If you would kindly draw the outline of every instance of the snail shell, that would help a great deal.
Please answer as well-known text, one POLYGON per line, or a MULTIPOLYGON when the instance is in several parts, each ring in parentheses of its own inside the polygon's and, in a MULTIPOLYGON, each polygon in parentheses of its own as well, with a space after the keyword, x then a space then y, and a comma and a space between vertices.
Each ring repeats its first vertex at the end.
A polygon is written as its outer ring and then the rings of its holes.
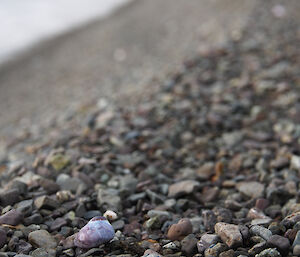
POLYGON ((113 238, 115 233, 113 228, 110 223, 105 219, 107 218, 100 216, 98 216, 93 218, 75 235, 74 242, 75 246, 82 248, 92 248, 100 245, 109 241, 113 238))

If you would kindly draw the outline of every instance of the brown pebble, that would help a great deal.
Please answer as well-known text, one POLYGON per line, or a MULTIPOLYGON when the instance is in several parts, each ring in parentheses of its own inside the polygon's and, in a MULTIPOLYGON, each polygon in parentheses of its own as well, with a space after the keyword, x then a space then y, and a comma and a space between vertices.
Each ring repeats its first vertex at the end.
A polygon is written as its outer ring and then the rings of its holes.
POLYGON ((179 221, 177 224, 174 224, 169 228, 167 236, 170 240, 174 241, 177 240, 181 240, 186 236, 192 233, 193 229, 192 225, 189 219, 185 218, 184 218, 180 220, 179 221))

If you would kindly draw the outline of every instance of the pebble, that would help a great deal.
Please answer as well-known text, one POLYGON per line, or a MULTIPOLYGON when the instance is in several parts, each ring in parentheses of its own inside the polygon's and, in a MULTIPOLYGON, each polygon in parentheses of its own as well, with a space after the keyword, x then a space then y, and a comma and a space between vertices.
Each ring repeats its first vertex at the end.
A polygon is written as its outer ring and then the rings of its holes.
POLYGON ((281 257, 281 255, 276 249, 272 248, 270 248, 263 250, 263 251, 256 255, 254 256, 257 257, 281 257))
POLYGON ((168 197, 178 197, 183 195, 187 195, 192 193, 195 192, 200 185, 200 183, 196 181, 192 180, 183 180, 185 181, 178 182, 169 186, 168 197))
POLYGON ((34 214, 28 217, 24 218, 24 224, 27 226, 33 224, 41 224, 43 222, 43 218, 39 213, 35 213, 37 214, 34 214))
POLYGON ((268 229, 261 226, 255 225, 250 228, 250 232, 252 235, 256 235, 262 237, 265 241, 269 240, 272 235, 272 232, 268 229))
POLYGON ((20 224, 23 219, 23 214, 17 210, 15 209, 13 209, 8 212, 0 216, 0 224, 5 224, 15 226, 19 224, 20 224))
POLYGON ((203 236, 202 234, 200 241, 198 241, 197 245, 198 251, 199 253, 203 253, 207 248, 214 244, 218 243, 220 240, 219 236, 215 234, 204 234, 203 236))
POLYGON ((5 191, 0 194, 0 205, 4 207, 9 205, 13 205, 18 202, 20 201, 20 194, 18 190, 16 189, 10 189, 5 191))
POLYGON ((142 257, 164 257, 155 251, 150 249, 147 249, 144 253, 142 257))
POLYGON ((116 212, 109 210, 108 210, 102 215, 110 221, 115 221, 118 217, 116 212))
POLYGON ((29 199, 31 200, 26 200, 22 201, 17 204, 16 205, 16 209, 20 212, 25 216, 27 216, 31 214, 33 209, 33 200, 29 199))
POLYGON ((205 250, 204 255, 206 257, 218 257, 220 253, 225 251, 226 249, 227 251, 227 247, 226 245, 221 243, 218 243, 210 247, 205 250))
POLYGON ((296 245, 300 245, 300 230, 299 230, 296 235, 292 245, 293 249, 296 245))
POLYGON ((181 241, 181 248, 182 252, 188 256, 193 256, 197 251, 197 244, 198 240, 196 238, 194 234, 190 234, 187 236, 182 240, 181 241))
POLYGON ((50 249, 55 249, 57 245, 57 242, 49 232, 45 230, 37 230, 30 233, 29 232, 28 238, 29 242, 34 246, 39 248, 50 249))
POLYGON ((237 225, 220 222, 219 222, 215 224, 215 230, 217 235, 221 238, 223 242, 227 244, 228 247, 238 247, 243 245, 243 239, 238 226, 237 225))
POLYGON ((5 230, 1 228, 0 229, 0 248, 2 248, 5 244, 7 240, 7 234, 5 230))
POLYGON ((41 196, 35 199, 34 203, 37 209, 46 209, 53 210, 58 208, 59 207, 59 203, 55 200, 54 199, 49 197, 50 196, 43 195, 45 196, 41 196))
POLYGON ((237 188, 239 192, 248 197, 253 198, 258 198, 262 196, 263 196, 264 190, 265 189, 264 185, 258 182, 251 181, 249 182, 241 182, 236 185, 237 188))
POLYGON ((76 192, 81 184, 82 184, 81 180, 77 178, 71 177, 69 175, 65 174, 61 174, 57 177, 56 182, 58 186, 59 184, 60 189, 63 190, 69 191, 73 193, 77 193, 76 192))
POLYGON ((293 254, 297 256, 300 256, 300 245, 296 245, 293 249, 293 254))
POLYGON ((121 209, 121 199, 119 195, 119 191, 115 189, 110 188, 108 189, 100 189, 98 190, 97 201, 99 205, 100 206, 104 205, 108 207, 110 209, 114 211, 122 210, 121 209))
POLYGON ((66 225, 67 225, 67 221, 63 218, 58 218, 56 219, 52 222, 52 223, 50 227, 50 231, 57 231, 62 227, 66 225))
POLYGON ((278 235, 272 235, 268 240, 267 242, 270 247, 273 248, 273 247, 275 248, 284 256, 288 254, 290 246, 290 243, 288 239, 282 236, 278 235))
POLYGON ((48 156, 46 162, 50 164, 56 171, 60 171, 66 167, 70 162, 70 160, 66 155, 58 153, 59 154, 55 154, 48 156))
POLYGON ((215 166, 213 162, 208 162, 201 166, 196 172, 197 178, 201 180, 206 181, 212 177, 213 176, 215 172, 214 168, 215 166))
POLYGON ((176 240, 181 240, 186 236, 192 233, 193 229, 192 225, 189 219, 185 218, 180 220, 179 220, 177 224, 173 224, 169 229, 167 235, 168 238, 173 241, 176 240))

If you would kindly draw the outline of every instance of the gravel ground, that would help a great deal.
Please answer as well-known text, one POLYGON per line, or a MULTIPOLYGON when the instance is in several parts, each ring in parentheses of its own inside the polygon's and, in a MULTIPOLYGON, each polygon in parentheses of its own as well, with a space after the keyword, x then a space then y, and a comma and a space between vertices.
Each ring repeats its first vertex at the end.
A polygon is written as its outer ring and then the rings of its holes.
POLYGON ((247 27, 223 47, 207 49, 188 61, 151 91, 141 95, 134 105, 121 105, 101 98, 96 104, 83 107, 80 113, 68 113, 63 120, 50 123, 46 128, 37 128, 27 131, 10 141, 1 159, 1 184, 0 201, 1 205, 0 256, 117 256, 121 257, 142 256, 199 256, 211 257, 250 256, 263 257, 300 256, 300 206, 299 202, 300 144, 300 99, 298 42, 299 38, 299 20, 295 20, 282 6, 270 1, 265 7, 274 14, 270 15, 263 8, 257 7, 247 27), (95 226, 109 226, 96 216, 106 216, 115 231, 114 239, 94 247, 93 242, 109 238, 109 231, 105 230, 104 234, 88 233, 81 229, 92 219, 85 228, 91 229, 95 226), (91 248, 78 247, 78 239, 91 248))

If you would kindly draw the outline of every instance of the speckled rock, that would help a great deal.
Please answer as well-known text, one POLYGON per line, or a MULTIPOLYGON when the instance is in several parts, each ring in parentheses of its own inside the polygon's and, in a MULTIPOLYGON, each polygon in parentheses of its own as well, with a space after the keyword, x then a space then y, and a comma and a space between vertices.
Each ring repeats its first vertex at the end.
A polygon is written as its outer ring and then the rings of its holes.
POLYGON ((254 256, 257 257, 281 257, 280 253, 275 249, 273 248, 269 248, 264 250, 263 251, 256 255, 254 256))
POLYGON ((270 240, 268 239, 272 236, 272 232, 268 229, 261 226, 255 225, 250 228, 250 233, 253 235, 257 235, 261 237, 266 240, 270 240))
POLYGON ((220 236, 220 237, 224 243, 226 243, 228 247, 235 247, 242 246, 243 244, 243 239, 238 226, 237 225, 220 222, 215 225, 215 230, 217 235, 220 236))
POLYGON ((270 247, 273 248, 273 247, 275 248, 284 256, 288 254, 290 246, 290 243, 288 239, 282 236, 278 235, 272 235, 268 240, 267 242, 270 247))

